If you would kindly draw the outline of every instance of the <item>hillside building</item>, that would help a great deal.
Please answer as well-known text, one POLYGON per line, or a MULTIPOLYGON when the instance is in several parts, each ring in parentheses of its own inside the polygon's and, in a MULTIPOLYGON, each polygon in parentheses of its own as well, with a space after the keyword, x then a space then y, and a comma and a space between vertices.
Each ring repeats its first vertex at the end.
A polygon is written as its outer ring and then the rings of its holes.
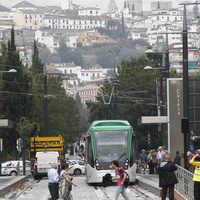
POLYGON ((118 7, 116 1, 114 0, 110 0, 110 2, 108 6, 108 13, 116 13, 114 12, 118 11, 118 7))
POLYGON ((124 9, 127 9, 130 15, 132 13, 141 15, 142 11, 142 0, 125 0, 124 3, 124 9))
POLYGON ((172 8, 172 1, 153 1, 155 2, 151 2, 151 11, 159 10, 162 9, 171 10, 172 8))

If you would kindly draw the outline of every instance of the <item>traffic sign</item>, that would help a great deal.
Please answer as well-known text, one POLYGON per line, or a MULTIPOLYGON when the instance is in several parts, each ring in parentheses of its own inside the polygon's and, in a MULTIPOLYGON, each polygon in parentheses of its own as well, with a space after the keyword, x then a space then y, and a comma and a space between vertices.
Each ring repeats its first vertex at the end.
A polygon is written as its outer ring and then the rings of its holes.
POLYGON ((0 138, 0 151, 3 151, 3 140, 4 139, 0 138))
POLYGON ((21 138, 18 138, 16 142, 16 148, 20 154, 21 151, 23 146, 23 142, 21 138))

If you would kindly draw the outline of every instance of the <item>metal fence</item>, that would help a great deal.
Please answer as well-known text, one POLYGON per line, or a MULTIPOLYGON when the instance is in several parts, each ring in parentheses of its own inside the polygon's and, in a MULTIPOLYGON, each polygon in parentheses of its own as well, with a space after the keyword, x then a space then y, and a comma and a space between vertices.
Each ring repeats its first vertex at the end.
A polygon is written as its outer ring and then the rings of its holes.
POLYGON ((179 182, 180 183, 176 184, 175 189, 177 192, 178 193, 183 197, 188 200, 194 200, 193 190, 194 182, 192 181, 193 175, 194 174, 187 170, 186 170, 183 168, 179 166, 177 166, 178 168, 175 172, 178 180, 179 182))

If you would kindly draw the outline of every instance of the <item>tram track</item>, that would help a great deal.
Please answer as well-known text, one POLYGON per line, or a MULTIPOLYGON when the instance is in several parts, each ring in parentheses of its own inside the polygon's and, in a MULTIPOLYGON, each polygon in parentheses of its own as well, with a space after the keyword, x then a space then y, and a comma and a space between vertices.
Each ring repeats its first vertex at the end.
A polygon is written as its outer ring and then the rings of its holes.
POLYGON ((127 188, 130 189, 132 191, 136 194, 143 199, 148 200, 154 200, 154 198, 151 198, 147 193, 146 195, 147 191, 147 190, 142 189, 144 190, 138 189, 138 186, 136 185, 132 185, 134 186, 127 188))
POLYGON ((42 179, 38 180, 33 180, 35 179, 31 180, 28 182, 20 185, 14 188, 9 194, 5 196, 5 199, 10 200, 17 200, 20 196, 24 194, 25 196, 34 186, 35 188, 35 185, 39 183, 42 179))
MULTIPOLYGON (((129 186, 127 189, 127 194, 131 197, 135 199, 136 198, 146 200, 153 200, 156 198, 149 196, 150 192, 149 191, 139 187, 138 185, 132 185, 134 186, 129 186)), ((116 188, 117 187, 113 188, 112 186, 109 187, 105 187, 107 188, 100 186, 93 186, 95 190, 100 192, 103 193, 104 198, 101 200, 111 200, 114 198, 110 196, 110 191, 111 187, 112 187, 113 192, 115 192, 116 188)))

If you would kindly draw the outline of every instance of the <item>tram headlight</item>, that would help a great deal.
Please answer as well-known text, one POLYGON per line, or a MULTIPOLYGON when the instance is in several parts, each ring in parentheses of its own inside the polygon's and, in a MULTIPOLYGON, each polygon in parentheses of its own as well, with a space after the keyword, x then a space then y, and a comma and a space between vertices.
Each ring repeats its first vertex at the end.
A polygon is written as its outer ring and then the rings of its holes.
POLYGON ((95 161, 96 169, 99 170, 100 169, 99 165, 99 161, 97 160, 95 161))
POLYGON ((125 164, 125 169, 128 169, 129 161, 127 158, 125 164))

